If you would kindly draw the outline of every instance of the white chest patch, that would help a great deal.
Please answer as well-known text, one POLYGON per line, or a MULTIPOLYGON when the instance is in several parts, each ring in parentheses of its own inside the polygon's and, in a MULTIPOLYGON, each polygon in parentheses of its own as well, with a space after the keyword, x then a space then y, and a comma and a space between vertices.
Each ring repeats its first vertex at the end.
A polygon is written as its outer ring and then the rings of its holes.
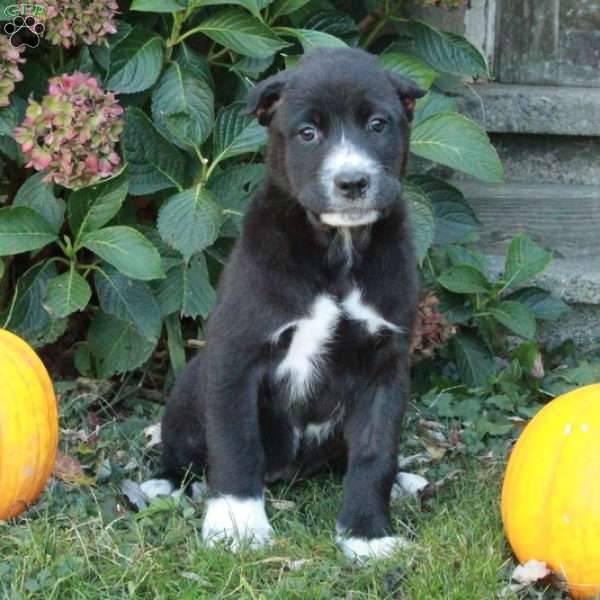
MULTIPOLYGON (((363 301, 361 291, 356 288, 341 301, 337 301, 332 297, 325 294, 317 296, 312 305, 308 316, 285 324, 272 335, 272 340, 276 342, 285 331, 294 328, 294 333, 286 355, 277 367, 275 375, 278 380, 288 380, 292 401, 300 400, 310 392, 311 387, 318 379, 321 367, 327 355, 328 345, 333 341, 337 326, 343 317, 360 323, 365 326, 369 334, 373 335, 383 329, 388 329, 395 332, 401 332, 401 328, 383 318, 374 308, 363 301)), ((311 436, 320 439, 323 434, 311 436)), ((311 435, 307 430, 306 435, 311 435)))
POLYGON ((388 329, 395 332, 400 332, 401 328, 383 318, 373 307, 365 303, 362 299, 362 295, 359 289, 355 288, 342 302, 342 307, 348 318, 358 321, 364 324, 370 334, 374 334, 383 329, 388 329))
POLYGON ((305 428, 303 436, 307 442, 316 445, 320 445, 331 436, 338 422, 337 420, 332 419, 327 421, 319 423, 309 423, 305 428))
POLYGON ((276 372, 276 377, 281 380, 288 377, 292 401, 305 396, 318 376, 319 367, 326 354, 327 345, 332 341, 337 325, 342 313, 340 308, 333 298, 327 295, 320 295, 314 301, 308 316, 286 325, 278 330, 273 337, 277 339, 288 327, 295 327, 295 331, 286 356, 278 366, 276 372))

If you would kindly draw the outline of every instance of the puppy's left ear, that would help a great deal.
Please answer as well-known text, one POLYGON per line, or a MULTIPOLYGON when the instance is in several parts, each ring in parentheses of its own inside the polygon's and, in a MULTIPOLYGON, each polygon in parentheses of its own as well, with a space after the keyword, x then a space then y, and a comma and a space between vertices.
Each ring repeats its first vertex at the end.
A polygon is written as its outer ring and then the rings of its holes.
POLYGON ((412 80, 394 72, 388 71, 386 73, 389 80, 393 86, 405 109, 408 117, 408 120, 411 121, 413 116, 416 100, 424 96, 428 92, 421 88, 412 80))
POLYGON ((281 100, 284 89, 289 79, 289 71, 282 71, 257 84, 248 91, 246 109, 246 114, 254 114, 261 125, 268 126, 274 115, 277 107, 281 100))

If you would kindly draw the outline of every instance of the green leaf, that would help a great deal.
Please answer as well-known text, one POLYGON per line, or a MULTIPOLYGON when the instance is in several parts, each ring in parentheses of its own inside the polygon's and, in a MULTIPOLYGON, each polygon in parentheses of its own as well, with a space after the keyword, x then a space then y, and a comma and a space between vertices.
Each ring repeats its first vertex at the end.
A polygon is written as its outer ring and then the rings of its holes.
POLYGON ((248 57, 243 57, 232 65, 230 69, 231 71, 251 78, 252 79, 258 79, 262 73, 266 71, 273 63, 275 56, 264 58, 261 59, 248 57))
POLYGON ((68 202, 68 218, 71 231, 78 237, 87 232, 99 229, 111 220, 118 212, 127 196, 129 184, 126 170, 117 175, 98 184, 79 189, 70 194, 68 202))
POLYGON ((87 305, 91 296, 91 288, 87 282, 76 270, 72 263, 69 271, 49 280, 45 295, 43 302, 44 307, 53 318, 62 318, 67 316, 74 312, 83 310, 87 305))
POLYGON ((210 64, 206 58, 182 42, 178 45, 174 60, 185 70, 193 75, 198 79, 204 80, 214 91, 215 86, 211 71, 210 64))
POLYGON ((241 6, 247 10, 257 18, 263 20, 260 11, 270 4, 270 0, 190 0, 190 7, 197 8, 206 6, 227 5, 237 5, 241 6))
POLYGON ((53 227, 41 216, 30 208, 22 206, 10 207, 0 209, 0 257, 38 249, 58 239, 53 227))
POLYGON ((21 152, 18 144, 13 139, 6 136, 0 135, 0 156, 5 155, 6 157, 20 165, 27 163, 21 152))
POLYGON ((317 48, 332 48, 347 47, 347 44, 342 40, 326 32, 310 29, 298 29, 283 27, 279 27, 276 31, 282 35, 296 37, 306 53, 317 48))
POLYGON ((134 325, 125 321, 116 318, 101 311, 98 311, 91 323, 87 338, 89 348, 95 361, 96 373, 99 378, 106 378, 118 373, 123 373, 139 367, 149 359, 156 345, 156 341, 150 341, 140 334, 134 325))
POLYGON ((536 330, 535 318, 530 310, 524 305, 518 302, 512 301, 503 301, 493 307, 488 307, 488 312, 499 322, 505 327, 514 333, 524 338, 529 339, 534 337, 536 330))
POLYGON ((410 148, 413 153, 430 160, 469 174, 488 182, 501 182, 503 178, 503 168, 497 153, 490 141, 484 129, 474 122, 466 117, 457 113, 438 113, 417 124, 413 129, 410 148))
POLYGON ((137 331, 148 340, 156 341, 160 335, 162 324, 161 313, 151 288, 143 282, 131 279, 123 275, 111 267, 97 269, 94 278, 100 306, 104 312, 134 325, 137 331))
POLYGON ((216 299, 216 294, 210 283, 205 257, 201 254, 191 258, 188 263, 182 262, 169 270, 165 279, 160 282, 157 289, 157 298, 163 316, 178 312, 183 316, 193 318, 200 316, 206 319, 214 307, 216 299))
POLYGON ((327 10, 319 10, 310 15, 302 24, 302 28, 306 30, 315 30, 326 33, 339 38, 347 37, 357 41, 359 32, 357 24, 347 12, 325 9, 327 10))
POLYGON ((447 32, 442 32, 423 22, 415 21, 408 23, 402 23, 403 33, 409 33, 413 38, 413 50, 415 54, 440 71, 477 78, 490 76, 487 63, 480 51, 463 37, 447 32))
POLYGON ((477 250, 465 248, 465 247, 456 244, 448 247, 447 251, 449 259, 454 266, 468 265, 473 267, 485 275, 487 274, 489 268, 487 255, 477 250))
POLYGON ((571 310, 569 306, 559 298, 547 291, 538 287, 527 287, 516 291, 506 297, 506 300, 516 301, 521 303, 528 307, 536 319, 547 320, 556 320, 571 310))
POLYGON ((11 93, 10 101, 10 105, 0 108, 0 135, 5 136, 14 140, 14 129, 24 120, 27 103, 23 99, 11 93))
POLYGON ((285 15, 288 15, 295 12, 310 2, 310 0, 275 0, 272 5, 272 17, 271 21, 274 22, 278 18, 285 15))
POLYGON ((489 291, 489 284, 484 274, 475 267, 467 265, 462 265, 449 268, 438 277, 438 283, 450 291, 463 294, 474 293, 485 293, 489 291))
POLYGON ((517 360, 521 368, 530 374, 538 361, 541 366, 541 355, 537 341, 532 340, 532 341, 523 342, 518 347, 511 351, 511 358, 517 360))
POLYGON ((434 69, 428 64, 416 56, 398 52, 390 52, 379 56, 378 60, 379 66, 383 69, 395 72, 411 79, 417 83, 423 89, 429 89, 439 74, 437 70, 434 69))
POLYGON ((192 255, 205 249, 216 241, 221 223, 220 211, 210 191, 205 189, 193 188, 179 193, 169 199, 160 209, 157 224, 160 235, 167 244, 177 250, 188 260, 192 255))
POLYGON ((181 190, 184 177, 185 159, 181 152, 161 136, 142 110, 130 106, 125 113, 125 127, 122 143, 124 155, 128 165, 129 180, 130 184, 129 193, 135 195, 144 195, 168 188, 175 187, 181 190))
POLYGON ((526 236, 521 233, 513 238, 509 247, 507 254, 503 278, 506 282, 508 287, 518 287, 533 277, 543 272, 552 260, 552 253, 543 249, 526 236))
POLYGON ((162 38, 155 34, 135 27, 130 33, 111 50, 110 57, 110 71, 105 85, 107 89, 123 93, 131 93, 143 91, 151 87, 157 80, 160 74, 163 63, 164 46, 162 38))
POLYGON ((250 200, 264 176, 264 164, 234 164, 211 177, 209 181, 209 188, 214 195, 215 200, 221 208, 225 209, 222 215, 224 219, 219 235, 223 237, 238 237, 241 230, 242 218, 249 204, 250 200))
POLYGON ((479 223, 473 211, 460 190, 442 180, 428 176, 411 176, 407 180, 415 183, 427 196, 430 200, 434 211, 436 224, 435 241, 437 245, 446 245, 476 240, 476 233, 479 227, 479 223))
POLYGON ((19 277, 16 288, 13 309, 9 319, 2 326, 25 338, 28 342, 36 344, 39 340, 43 339, 51 327, 52 321, 49 314, 42 304, 50 280, 57 275, 55 262, 43 261, 36 264, 19 277))
POLYGON ((165 277, 159 253, 149 240, 135 229, 125 226, 113 226, 86 233, 81 240, 81 245, 87 248, 115 267, 122 273, 134 279, 148 280, 165 277))
POLYGON ((272 55, 279 50, 289 45, 275 35, 271 29, 258 19, 238 9, 227 9, 216 13, 200 23, 194 30, 203 33, 219 44, 242 55, 258 58, 265 58, 272 55))
POLYGON ((413 128, 419 123, 433 115, 439 113, 457 112, 456 101, 454 97, 438 91, 436 88, 431 88, 426 96, 417 100, 416 106, 412 123, 413 128))
POLYGON ((64 201, 54 195, 54 187, 52 183, 46 183, 42 181, 46 174, 42 172, 34 174, 27 179, 18 190, 13 202, 12 206, 24 206, 33 210, 41 216, 51 225, 53 230, 58 233, 62 226, 64 218, 65 206, 64 201))
POLYGON ((182 371, 186 363, 186 357, 185 350, 181 328, 181 323, 179 319, 176 315, 170 315, 165 319, 165 323, 167 331, 167 343, 171 365, 175 376, 182 371))
POLYGON ((212 91, 208 84, 203 79, 199 79, 190 71, 183 68, 177 63, 172 63, 164 73, 152 95, 152 110, 153 120, 161 131, 166 131, 169 137, 174 137, 179 145, 190 146, 201 145, 211 132, 214 120, 214 100, 212 91))
POLYGON ((422 190, 413 183, 408 181, 405 183, 404 194, 407 204, 409 221, 411 225, 413 233, 413 239, 416 253, 419 264, 421 264, 429 249, 433 243, 435 234, 435 221, 433 211, 428 198, 424 195, 422 190))
POLYGON ((452 341, 452 345, 458 370, 462 381, 470 388, 485 387, 488 382, 489 377, 494 373, 494 365, 493 358, 485 346, 479 340, 469 333, 461 332, 454 337, 452 341))
POLYGON ((220 110, 217 116, 213 139, 213 162, 218 162, 238 155, 257 151, 259 147, 266 142, 266 131, 256 120, 253 116, 243 114, 244 106, 237 102, 220 110))
POLYGON ((186 0, 133 0, 129 10, 138 11, 162 13, 177 12, 186 9, 186 0))

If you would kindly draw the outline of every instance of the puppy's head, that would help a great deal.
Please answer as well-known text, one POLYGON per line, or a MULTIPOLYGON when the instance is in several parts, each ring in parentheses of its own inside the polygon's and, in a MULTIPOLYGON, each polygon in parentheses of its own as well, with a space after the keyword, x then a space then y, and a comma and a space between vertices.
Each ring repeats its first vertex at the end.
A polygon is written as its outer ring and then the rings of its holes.
POLYGON ((401 180, 408 152, 410 122, 416 99, 426 93, 408 79, 377 67, 374 57, 364 51, 352 49, 322 51, 307 55, 295 69, 281 72, 256 85, 248 94, 248 111, 255 114, 260 123, 270 128, 269 167, 271 176, 309 211, 325 224, 333 226, 358 226, 370 224, 383 216, 401 196, 401 180))

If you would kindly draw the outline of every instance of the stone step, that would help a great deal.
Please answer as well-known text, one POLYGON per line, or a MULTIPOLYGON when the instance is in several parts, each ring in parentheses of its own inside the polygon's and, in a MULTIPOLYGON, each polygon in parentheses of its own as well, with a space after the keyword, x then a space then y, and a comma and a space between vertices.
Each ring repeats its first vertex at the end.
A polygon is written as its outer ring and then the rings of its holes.
POLYGON ((464 194, 482 223, 481 247, 490 254, 504 255, 511 239, 519 232, 525 232, 537 243, 552 250, 556 257, 580 263, 596 274, 600 272, 600 186, 591 185, 537 184, 514 182, 499 184, 490 184, 456 179, 452 181, 464 194))
POLYGON ((600 136, 600 87, 569 87, 518 85, 491 83, 483 83, 471 85, 472 92, 461 100, 462 110, 478 122, 489 132, 543 134, 571 136, 600 136))
POLYGON ((491 133, 490 137, 499 154, 504 167, 506 181, 523 183, 536 182, 600 186, 600 138, 577 136, 568 136, 491 133))

